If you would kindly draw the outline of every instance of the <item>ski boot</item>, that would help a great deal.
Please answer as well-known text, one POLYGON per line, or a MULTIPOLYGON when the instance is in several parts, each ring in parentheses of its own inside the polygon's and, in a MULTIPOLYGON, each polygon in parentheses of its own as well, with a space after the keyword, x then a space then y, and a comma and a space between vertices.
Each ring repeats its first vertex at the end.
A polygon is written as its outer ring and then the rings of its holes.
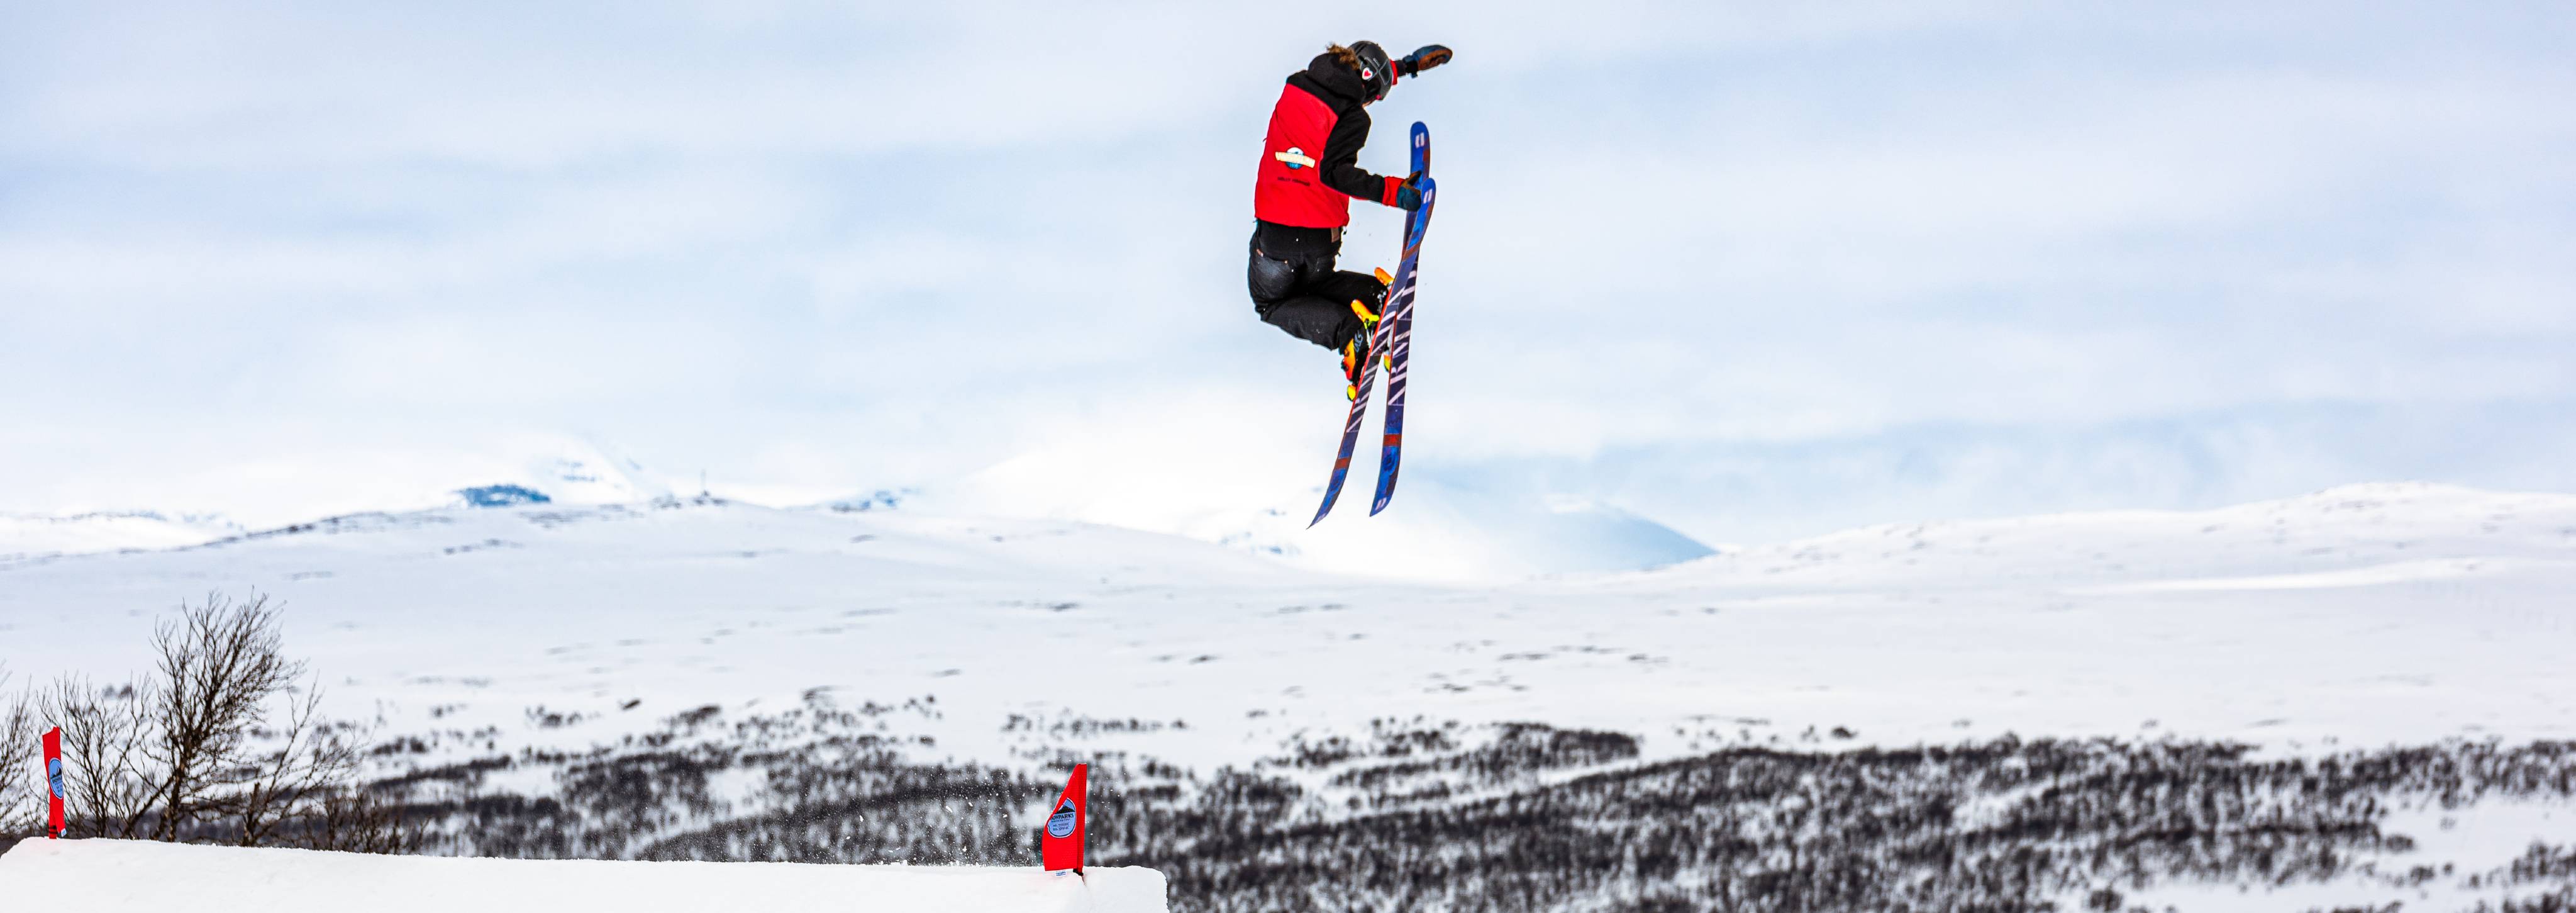
POLYGON ((1369 360, 1375 353, 1371 351, 1370 338, 1373 334, 1373 324, 1355 333, 1342 349, 1342 367, 1345 374, 1346 385, 1345 389, 1346 401, 1356 401, 1360 394, 1359 384, 1369 360))
POLYGON ((1383 313, 1384 288, 1391 286, 1392 277, 1381 268, 1374 271, 1382 287, 1379 297, 1379 307, 1372 307, 1366 299, 1355 299, 1350 302, 1351 311, 1361 320, 1361 327, 1344 346, 1342 352, 1346 384, 1346 400, 1355 402, 1360 393, 1359 384, 1370 357, 1378 357, 1384 363, 1386 358, 1372 350, 1372 343, 1383 313))
MULTIPOLYGON (((1373 271, 1383 290, 1379 296, 1382 303, 1391 295, 1393 278, 1384 268, 1374 268, 1373 271)), ((1380 352, 1381 367, 1385 370, 1392 371, 1391 352, 1380 352)))

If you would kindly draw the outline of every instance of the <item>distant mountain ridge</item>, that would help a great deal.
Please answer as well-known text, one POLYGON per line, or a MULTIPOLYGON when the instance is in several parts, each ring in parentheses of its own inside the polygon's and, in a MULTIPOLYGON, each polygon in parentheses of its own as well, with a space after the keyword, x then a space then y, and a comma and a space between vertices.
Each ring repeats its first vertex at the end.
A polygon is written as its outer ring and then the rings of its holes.
MULTIPOLYGON (((2410 540, 2493 522, 2524 508, 2566 509, 2576 495, 2498 492, 2425 482, 2361 483, 2293 497, 2201 511, 2123 510, 1991 519, 1878 524, 1789 542, 1715 549, 1647 518, 1599 503, 1460 489, 1433 479, 1411 485, 1402 509, 1370 518, 1362 505, 1349 505, 1311 530, 1303 503, 1256 508, 1222 507, 1157 516, 1101 509, 1098 502, 1039 497, 1013 508, 996 490, 967 488, 979 498, 913 487, 875 490, 807 507, 839 513, 898 511, 961 521, 981 516, 1075 521, 1193 539, 1318 570, 1391 578, 1472 581, 1663 569, 1679 575, 1793 574, 1866 564, 1919 564, 1932 557, 1943 575, 1987 564, 1979 554, 1999 552, 2024 559, 2051 551, 2048 539, 2076 530, 2118 527, 2129 540, 2161 540, 2197 555, 2186 563, 2224 568, 2227 555, 2332 528, 2340 533, 2309 548, 2318 556, 2368 543, 2402 558, 2410 540), (2398 523, 2372 538, 2373 517, 2395 511, 2398 523)), ((188 547, 267 531, 215 514, 126 510, 54 515, 0 512, 0 558, 188 547)), ((596 458, 552 460, 532 467, 528 479, 551 478, 554 489, 509 482, 455 489, 443 507, 642 505, 674 498, 668 486, 632 477, 636 463, 596 458)), ((276 528, 289 529, 360 516, 389 516, 438 505, 341 513, 276 528)))
POLYGON ((96 511, 62 515, 0 513, 0 557, 79 553, 133 549, 158 549, 193 545, 245 531, 243 526, 220 514, 167 514, 146 510, 96 511))

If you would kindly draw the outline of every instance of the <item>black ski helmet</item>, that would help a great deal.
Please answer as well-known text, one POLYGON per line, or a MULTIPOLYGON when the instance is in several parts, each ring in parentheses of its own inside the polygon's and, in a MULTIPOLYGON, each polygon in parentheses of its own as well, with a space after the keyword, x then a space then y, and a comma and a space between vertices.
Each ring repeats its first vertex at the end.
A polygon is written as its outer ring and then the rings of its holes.
POLYGON ((1359 41, 1349 47, 1358 59, 1358 71, 1363 81, 1367 101, 1382 100, 1397 80, 1396 68, 1384 49, 1373 41, 1359 41))

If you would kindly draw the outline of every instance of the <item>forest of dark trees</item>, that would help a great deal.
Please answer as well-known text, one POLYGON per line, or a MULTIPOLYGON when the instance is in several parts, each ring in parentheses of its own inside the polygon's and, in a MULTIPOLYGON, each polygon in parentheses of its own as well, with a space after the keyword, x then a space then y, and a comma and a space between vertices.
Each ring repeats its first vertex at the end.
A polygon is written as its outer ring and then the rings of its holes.
MULTIPOLYGON (((2401 907, 2427 882, 2484 890, 2508 899, 2478 909, 2523 913, 2576 908, 2576 844, 2536 844, 2516 860, 2428 859, 2389 822, 2400 809, 2468 810, 2485 801, 2567 801, 2576 794, 2576 743, 2446 745, 2271 758, 2248 746, 2180 741, 2006 739, 1957 745, 1835 750, 1747 746, 1644 764, 1633 736, 1526 724, 1487 726, 1381 721, 1368 736, 1297 743, 1254 763, 1202 773, 1131 755, 1092 752, 1092 855, 1099 865, 1147 865, 1168 874, 1176 911, 1693 910, 2131 910, 2130 896, 2160 885, 2200 882, 2265 887, 2329 881, 2363 885, 2401 907)), ((411 822, 424 851, 498 856, 1035 865, 1033 811, 1053 795, 1075 754, 1033 757, 1025 768, 916 762, 927 746, 886 724, 925 706, 841 708, 819 699, 796 711, 728 723, 714 707, 670 718, 661 732, 576 755, 535 752, 427 768, 373 787, 411 822), (484 788, 492 773, 532 765, 551 770, 557 792, 535 798, 484 788)), ((1150 730, 1159 722, 1084 721, 1092 731, 1150 730)))

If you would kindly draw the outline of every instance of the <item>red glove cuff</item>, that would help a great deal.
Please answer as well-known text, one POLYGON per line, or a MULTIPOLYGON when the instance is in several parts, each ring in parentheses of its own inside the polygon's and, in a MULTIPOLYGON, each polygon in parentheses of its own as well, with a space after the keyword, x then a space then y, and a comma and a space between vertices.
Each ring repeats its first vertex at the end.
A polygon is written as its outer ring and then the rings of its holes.
POLYGON ((1398 206, 1398 198, 1399 190, 1404 182, 1403 178, 1388 176, 1383 179, 1385 184, 1380 204, 1391 207, 1398 206))

